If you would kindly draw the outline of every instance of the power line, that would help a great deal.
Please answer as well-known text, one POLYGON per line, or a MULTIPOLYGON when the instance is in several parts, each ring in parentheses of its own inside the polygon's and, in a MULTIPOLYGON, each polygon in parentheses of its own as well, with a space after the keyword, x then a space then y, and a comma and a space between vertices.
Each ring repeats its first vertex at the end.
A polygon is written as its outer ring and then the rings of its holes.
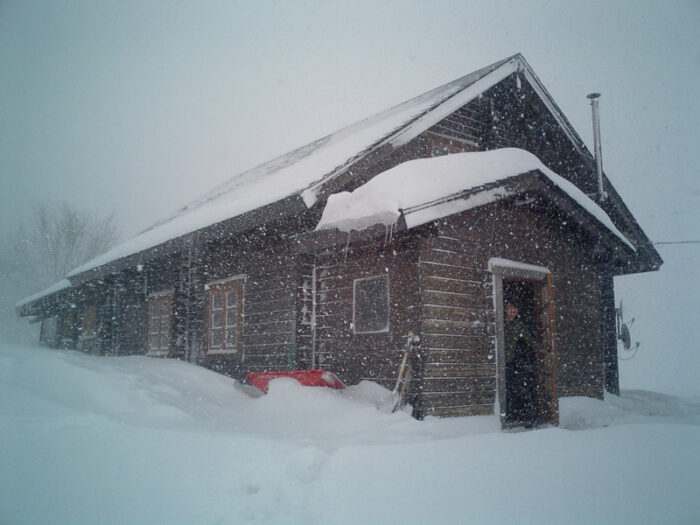
POLYGON ((700 244, 700 240, 685 240, 681 241, 662 241, 652 242, 653 245, 662 245, 683 244, 700 244))

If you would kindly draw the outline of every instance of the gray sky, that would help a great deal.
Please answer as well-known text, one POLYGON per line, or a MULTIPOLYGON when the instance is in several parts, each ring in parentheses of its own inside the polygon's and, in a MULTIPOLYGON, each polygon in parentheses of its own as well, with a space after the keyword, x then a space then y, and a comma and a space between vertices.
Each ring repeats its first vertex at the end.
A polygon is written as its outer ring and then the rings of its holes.
MULTIPOLYGON (((0 225, 11 225, 34 201, 62 199, 93 210, 115 211, 126 237, 134 234, 232 175, 406 99, 517 52, 522 52, 584 140, 591 146, 590 110, 585 94, 600 90, 604 167, 615 185, 652 240, 699 239, 700 197, 700 96, 700 2, 595 1, 591 2, 537 1, 328 2, 0 1, 0 225)), ((638 310, 633 336, 644 337, 639 357, 623 366, 623 383, 642 387, 658 379, 653 369, 668 358, 678 364, 663 386, 669 391, 679 375, 683 387, 696 383, 700 372, 698 314, 700 247, 668 247, 660 251, 669 264, 659 275, 618 280, 618 289, 629 296, 629 315, 638 310), (686 358, 665 357, 669 340, 686 358)))

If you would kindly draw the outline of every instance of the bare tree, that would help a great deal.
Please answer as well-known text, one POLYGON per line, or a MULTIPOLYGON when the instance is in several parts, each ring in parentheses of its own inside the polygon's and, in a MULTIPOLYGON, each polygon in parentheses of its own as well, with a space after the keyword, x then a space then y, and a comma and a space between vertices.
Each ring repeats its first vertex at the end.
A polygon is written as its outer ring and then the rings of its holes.
POLYGON ((13 305, 20 299, 45 288, 64 277, 74 268, 109 249, 120 238, 113 214, 106 217, 80 210, 66 203, 42 203, 33 207, 30 216, 15 228, 0 238, 0 338, 31 343, 36 340, 36 326, 17 320, 13 305))
POLYGON ((80 210, 67 203, 42 203, 33 207, 30 216, 0 239, 0 306, 3 316, 14 316, 13 306, 16 301, 26 296, 43 289, 63 278, 74 268, 109 249, 120 237, 113 214, 105 216, 80 210))
POLYGON ((19 225, 16 231, 11 234, 6 250, 15 254, 9 257, 18 266, 17 270, 25 274, 31 280, 40 280, 48 284, 64 277, 69 271, 105 251, 115 243, 119 236, 113 215, 102 217, 96 214, 82 211, 66 203, 54 204, 43 203, 33 207, 32 213, 29 219, 19 225))

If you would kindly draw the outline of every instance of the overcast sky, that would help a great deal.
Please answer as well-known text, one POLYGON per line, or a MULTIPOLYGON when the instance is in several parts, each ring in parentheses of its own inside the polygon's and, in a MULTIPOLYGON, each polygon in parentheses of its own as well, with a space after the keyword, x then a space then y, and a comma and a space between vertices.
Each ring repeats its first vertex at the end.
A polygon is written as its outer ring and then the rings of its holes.
MULTIPOLYGON (((652 240, 698 239, 700 195, 700 2, 619 1, 587 2, 544 1, 318 2, 26 1, 0 0, 0 225, 10 225, 38 200, 65 200, 82 207, 116 213, 125 236, 132 235, 235 174, 385 108, 519 51, 523 54, 586 143, 591 147, 590 107, 585 94, 600 91, 604 169, 652 240)), ((685 352, 666 381, 671 384, 679 373, 688 386, 700 375, 698 339, 699 247, 662 248, 668 266, 658 275, 619 280, 618 287, 643 314, 632 335, 645 335, 640 355, 626 366, 630 384, 650 382, 668 336, 675 335, 674 352, 685 352), (669 316, 663 328, 657 323, 661 314, 669 316)))

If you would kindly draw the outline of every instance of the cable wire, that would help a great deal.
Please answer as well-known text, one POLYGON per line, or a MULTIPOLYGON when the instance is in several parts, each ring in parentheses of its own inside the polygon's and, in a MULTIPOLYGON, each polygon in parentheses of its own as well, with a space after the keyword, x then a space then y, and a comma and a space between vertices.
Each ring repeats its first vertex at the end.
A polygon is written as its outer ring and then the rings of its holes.
POLYGON ((682 241, 660 241, 650 243, 653 245, 663 245, 684 244, 700 244, 700 240, 684 240, 682 241))

